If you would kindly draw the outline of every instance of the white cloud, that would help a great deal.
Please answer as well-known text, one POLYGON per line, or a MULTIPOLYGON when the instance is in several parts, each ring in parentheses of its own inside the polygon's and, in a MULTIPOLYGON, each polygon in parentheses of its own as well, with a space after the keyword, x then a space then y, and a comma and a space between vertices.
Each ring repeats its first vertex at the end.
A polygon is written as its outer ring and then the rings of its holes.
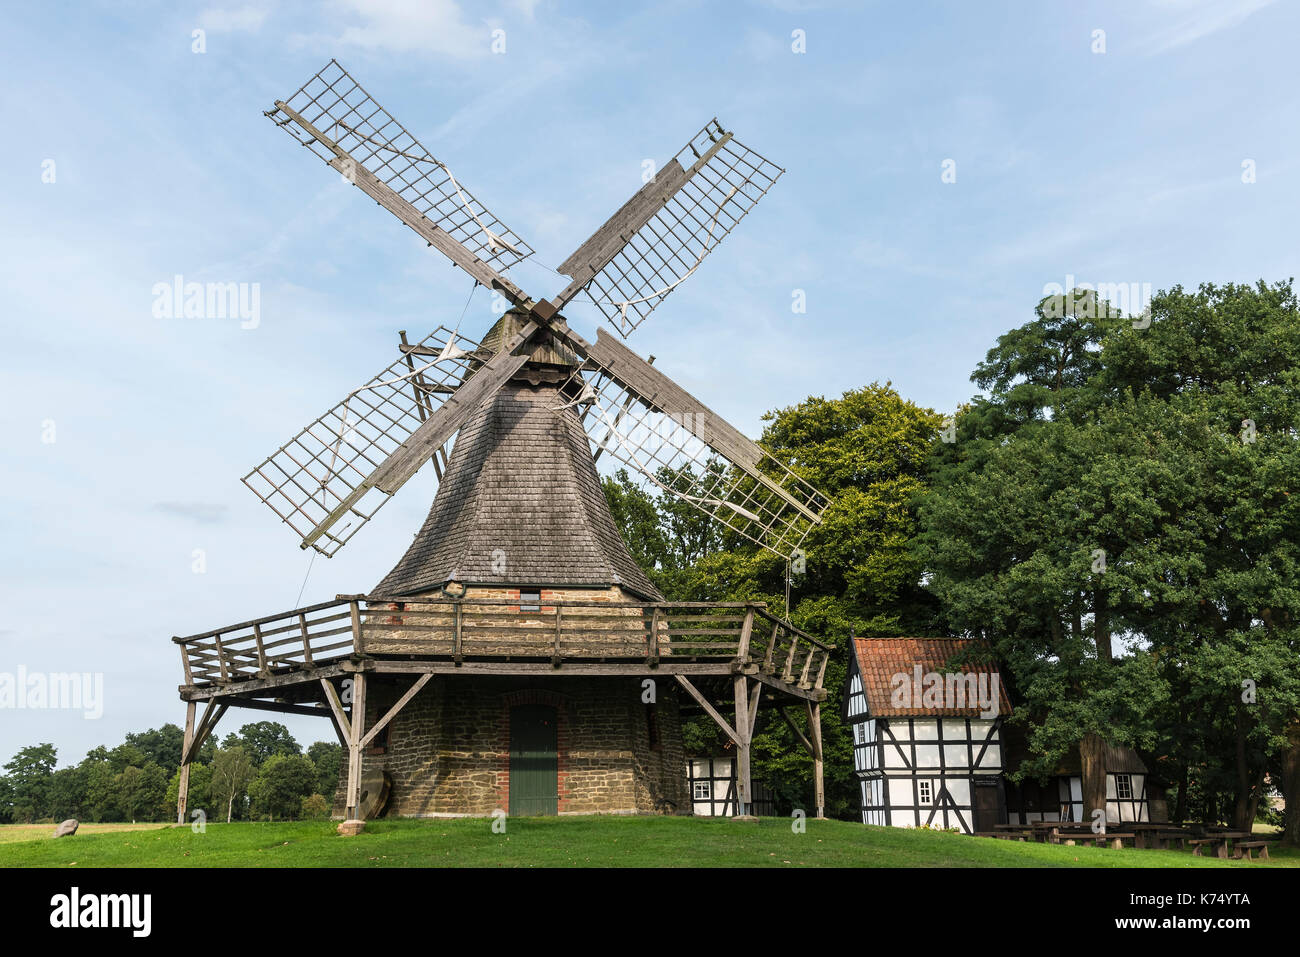
POLYGON ((346 27, 336 39, 339 44, 378 51, 434 53, 459 58, 468 58, 488 52, 491 38, 486 27, 473 26, 466 22, 458 5, 452 0, 343 0, 339 7, 360 19, 360 23, 346 27))
POLYGON ((230 9, 208 9, 201 14, 199 20, 200 26, 207 30, 218 33, 237 32, 256 32, 260 30, 268 12, 265 8, 248 5, 230 9))

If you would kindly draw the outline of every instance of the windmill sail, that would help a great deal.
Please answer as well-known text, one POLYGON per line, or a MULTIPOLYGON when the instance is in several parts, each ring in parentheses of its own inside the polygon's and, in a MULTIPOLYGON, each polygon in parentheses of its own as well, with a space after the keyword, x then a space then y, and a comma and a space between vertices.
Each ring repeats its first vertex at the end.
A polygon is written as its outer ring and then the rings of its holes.
POLYGON ((309 544, 328 557, 334 554, 391 496, 364 484, 374 471, 427 421, 483 361, 477 344, 441 326, 417 344, 403 348, 403 355, 364 385, 356 389, 306 427, 241 480, 309 544), (335 526, 306 541, 337 511, 335 526))
MULTIPOLYGON (((267 115, 303 145, 362 189, 377 183, 402 201, 400 208, 388 207, 409 226, 424 235, 415 219, 421 219, 445 233, 472 259, 481 261, 490 272, 500 272, 534 253, 530 246, 489 211, 448 169, 361 87, 336 61, 332 60, 286 101, 278 101, 267 115)), ((460 265, 468 266, 446 247, 441 249, 460 265)), ((471 271, 485 286, 494 284, 471 271)), ((439 246, 431 236, 425 239, 439 246)))
POLYGON ((574 372, 565 391, 581 397, 584 424, 594 453, 603 452, 640 473, 647 482, 699 509, 746 539, 789 559, 827 506, 828 498, 619 342, 599 331, 596 344, 587 343, 567 328, 561 334, 586 356, 585 364, 574 372))
POLYGON ((687 277, 769 190, 783 170, 739 142, 713 119, 666 166, 558 268, 574 281, 553 300, 561 308, 584 289, 607 319, 625 338, 687 277))

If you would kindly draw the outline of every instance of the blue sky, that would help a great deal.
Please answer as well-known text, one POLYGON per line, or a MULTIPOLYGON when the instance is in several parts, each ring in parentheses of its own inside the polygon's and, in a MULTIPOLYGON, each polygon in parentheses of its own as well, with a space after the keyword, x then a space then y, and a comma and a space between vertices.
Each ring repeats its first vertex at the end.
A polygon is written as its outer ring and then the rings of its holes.
MULTIPOLYGON (((295 607, 310 557, 237 480, 299 428, 392 360, 398 328, 417 336, 458 319, 471 282, 260 115, 334 56, 538 254, 510 273, 533 296, 553 295, 564 283, 550 271, 639 186, 643 159, 667 160, 711 116, 788 171, 763 202, 628 342, 741 429, 757 436, 764 411, 886 379, 915 402, 948 412, 974 392, 967 376, 999 333, 1026 321, 1046 286, 1067 281, 1169 285, 1286 278, 1296 271, 1300 121, 1294 39, 1300 32, 1296 3, 1135 0, 1118 3, 742 3, 380 2, 252 3, 224 5, 148 2, 13 5, 0 38, 0 100, 9 136, 0 156, 0 290, 5 304, 1 418, 0 672, 102 672, 105 705, 98 721, 70 711, 0 710, 0 762, 26 743, 55 742, 63 764, 130 731, 181 720, 179 656, 169 638, 295 607), (188 281, 258 283, 260 320, 155 318, 153 287, 179 274, 188 281), (805 290, 807 313, 791 311, 793 290, 805 290), (804 31, 806 53, 792 52, 793 31, 804 31), (505 53, 490 49, 496 29, 505 31, 505 53), (205 52, 193 53, 193 30, 204 30, 205 52)), ((302 602, 368 590, 394 564, 427 511, 435 481, 422 471, 338 557, 313 563, 302 602)), ((463 324, 476 337, 491 323, 490 298, 480 289, 463 324)), ((333 737, 322 721, 287 721, 303 743, 333 737)), ((575 305, 568 318, 585 336, 595 334, 595 308, 575 305)), ((266 715, 230 713, 220 733, 266 715)))

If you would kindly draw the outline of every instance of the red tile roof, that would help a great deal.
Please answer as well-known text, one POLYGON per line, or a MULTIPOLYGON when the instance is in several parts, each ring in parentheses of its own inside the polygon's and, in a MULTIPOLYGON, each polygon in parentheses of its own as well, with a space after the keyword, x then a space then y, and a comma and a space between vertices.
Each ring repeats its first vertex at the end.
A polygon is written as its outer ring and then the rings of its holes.
MULTIPOLYGON (((974 717, 982 712, 978 704, 956 707, 954 698, 946 700, 942 706, 923 706, 922 699, 926 674, 934 672, 945 675, 959 671, 948 667, 949 661, 968 649, 982 643, 966 639, 898 638, 855 638, 853 644, 855 657, 862 679, 868 706, 873 717, 918 716, 974 717), (910 688, 915 684, 918 665, 922 678, 922 685, 911 699, 912 707, 902 707, 895 704, 893 692, 896 684, 901 688, 910 688), (907 681, 895 680, 897 675, 907 675, 907 681)), ((991 676, 998 675, 998 714, 1005 716, 1011 713, 1010 702, 996 663, 964 663, 959 670, 962 674, 989 675, 985 687, 991 692, 991 676)))

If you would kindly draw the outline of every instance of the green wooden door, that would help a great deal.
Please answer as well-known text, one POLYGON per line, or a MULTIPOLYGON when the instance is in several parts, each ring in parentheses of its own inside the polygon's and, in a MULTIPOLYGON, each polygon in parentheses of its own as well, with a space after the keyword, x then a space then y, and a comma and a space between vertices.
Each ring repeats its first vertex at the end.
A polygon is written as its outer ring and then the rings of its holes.
POLYGON ((558 779, 556 709, 545 705, 521 705, 511 709, 510 736, 509 814, 522 816, 557 815, 558 779))

